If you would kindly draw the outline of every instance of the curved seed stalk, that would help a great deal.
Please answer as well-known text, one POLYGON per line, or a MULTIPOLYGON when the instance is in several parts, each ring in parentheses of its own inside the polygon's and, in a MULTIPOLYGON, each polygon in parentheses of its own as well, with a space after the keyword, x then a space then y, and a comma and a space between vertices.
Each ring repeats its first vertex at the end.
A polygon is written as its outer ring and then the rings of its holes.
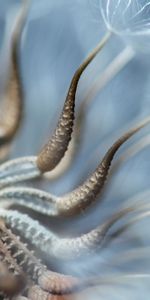
POLYGON ((55 242, 53 246, 53 250, 56 256, 64 260, 69 260, 75 259, 86 256, 86 255, 90 255, 102 247, 108 232, 111 227, 118 221, 130 213, 135 209, 133 208, 127 208, 115 214, 107 221, 106 222, 87 233, 75 238, 68 238, 58 239, 57 243, 55 242))
POLYGON ((85 117, 87 106, 91 105, 91 103, 98 93, 125 67, 133 57, 134 56, 134 52, 133 51, 130 47, 127 47, 116 57, 96 79, 94 83, 90 89, 89 89, 84 98, 77 112, 75 125, 73 134, 66 154, 61 161, 55 168, 55 169, 48 173, 46 176, 49 180, 53 180, 57 179, 65 173, 69 168, 75 159, 77 155, 79 147, 81 143, 84 123, 83 121, 85 117))
POLYGON ((10 73, 9 80, 7 84, 5 93, 4 98, 4 110, 2 114, 1 113, 0 132, 0 145, 8 144, 12 139, 16 133, 20 124, 22 117, 23 103, 22 101, 23 97, 22 88, 21 77, 18 65, 19 65, 18 60, 18 53, 17 55, 18 46, 24 25, 27 13, 28 7, 27 3, 24 2, 24 4, 21 8, 21 10, 18 16, 13 32, 11 47, 11 60, 10 73))
MULTIPOLYGON (((54 214, 61 215, 74 214, 81 211, 91 204, 95 199, 102 189, 106 179, 109 169, 112 160, 115 153, 122 144, 134 134, 149 123, 149 118, 147 118, 136 127, 132 129, 115 142, 111 148, 107 152, 99 166, 93 174, 89 179, 85 181, 85 183, 74 191, 62 197, 57 197, 50 195, 49 200, 50 197, 55 198, 58 211, 59 212, 54 214)), ((12 160, 8 162, 4 163, 0 166, 0 189, 8 185, 38 177, 42 174, 37 165, 36 161, 38 157, 34 156, 32 157, 24 157, 12 160)))
MULTIPOLYGON (((53 256, 59 258, 66 259, 66 254, 68 259, 76 258, 79 256, 87 254, 96 249, 100 246, 111 226, 116 222, 131 212, 136 212, 136 208, 134 207, 123 210, 113 215, 111 219, 104 224, 91 231, 90 233, 84 235, 79 238, 69 239, 65 239, 59 238, 52 234, 37 222, 26 215, 13 211, 0 210, 1 217, 4 218, 7 224, 16 231, 16 230, 27 239, 28 239, 30 243, 40 249, 45 254, 49 253, 49 256, 53 256)), ((88 279, 80 279, 68 275, 64 275, 49 271, 41 264, 25 246, 21 244, 19 240, 4 226, 1 226, 2 236, 3 242, 5 242, 7 249, 10 249, 10 254, 12 250, 13 255, 18 261, 20 250, 23 256, 23 260, 25 263, 20 262, 20 266, 24 266, 34 270, 34 281, 37 277, 37 282, 40 288, 51 293, 58 294, 66 294, 78 291, 83 290, 87 287, 90 287, 101 284, 109 284, 108 275, 106 281, 102 278, 93 277, 88 279), (16 248, 16 255, 14 252, 14 244, 16 248)), ((150 215, 150 211, 145 213, 140 214, 136 220, 137 221, 146 216, 150 215)))
POLYGON ((16 211, 0 209, 0 217, 3 218, 7 225, 12 229, 16 230, 20 236, 24 236, 24 238, 28 240, 32 245, 38 249, 45 255, 49 257, 54 257, 65 260, 66 259, 74 259, 83 255, 89 254, 96 249, 101 246, 103 242, 108 231, 113 224, 129 213, 137 209, 132 207, 133 208, 128 208, 121 211, 115 214, 107 221, 103 224, 99 226, 95 229, 88 233, 76 238, 61 238, 49 230, 48 230, 30 217, 26 215, 20 213, 16 211))
POLYGON ((93 174, 80 186, 72 192, 67 194, 62 197, 60 203, 59 201, 58 208, 59 210, 61 215, 73 214, 77 213, 83 210, 92 203, 93 203, 98 195, 101 191, 107 178, 107 177, 111 163, 115 154, 122 144, 126 141, 133 135, 145 126, 150 123, 150 118, 148 117, 140 123, 135 127, 130 130, 122 136, 112 145, 103 158, 101 162, 93 174))
POLYGON ((56 294, 69 293, 77 287, 80 283, 79 279, 72 276, 60 274, 52 271, 47 270, 46 266, 42 264, 40 260, 37 259, 32 251, 28 250, 25 244, 23 244, 17 236, 13 234, 10 229, 6 228, 5 224, 1 220, 0 225, 1 244, 0 251, 3 250, 5 263, 7 263, 9 268, 14 268, 11 270, 19 271, 16 273, 22 275, 22 272, 26 274, 30 280, 28 284, 32 285, 37 283, 42 289, 46 289, 48 291, 56 294), (17 270, 16 269, 16 263, 17 265, 17 270))
POLYGON ((66 154, 56 168, 47 174, 46 173, 46 177, 50 180, 54 180, 57 179, 65 173, 69 168, 76 156, 81 142, 82 137, 83 125, 83 120, 86 112, 87 106, 91 105, 91 103, 98 93, 125 67, 130 61, 133 58, 134 54, 133 50, 129 47, 126 47, 122 52, 117 55, 117 56, 96 79, 94 83, 90 89, 89 89, 84 98, 77 112, 76 120, 73 135, 66 154))
MULTIPOLYGON (((99 165, 95 171, 88 180, 87 179, 83 185, 78 187, 77 189, 70 193, 61 197, 57 197, 46 192, 37 189, 29 188, 25 188, 15 187, 3 189, 0 192, 0 201, 1 206, 16 204, 26 207, 45 215, 50 216, 69 215, 74 215, 81 212, 85 209, 96 200, 96 198, 101 191, 103 187, 108 174, 111 162, 116 152, 123 143, 127 140, 134 134, 150 122, 149 117, 142 122, 122 136, 113 144, 107 152, 99 165)), ((12 179, 14 184, 15 179, 18 180, 27 179, 33 177, 34 171, 36 175, 37 170, 36 169, 32 172, 27 169, 27 174, 19 172, 19 177, 14 175, 12 179)), ((5 186, 7 182, 7 175, 5 180, 5 186)), ((11 169, 9 162, 9 173, 11 169)), ((13 163, 13 174, 15 168, 13 163)), ((0 186, 2 181, 0 175, 0 186)), ((22 165, 23 171, 25 167, 22 165)), ((35 164, 35 157, 33 161, 35 164)), ((19 164, 21 162, 18 160, 19 164)))
MULTIPOLYGON (((48 292, 59 295, 62 294, 69 294, 76 291, 86 289, 86 282, 84 279, 67 275, 60 274, 52 271, 47 270, 47 269, 34 255, 34 253, 27 249, 26 245, 21 242, 18 237, 11 232, 11 230, 7 229, 4 223, 1 220, 0 226, 1 244, 3 244, 0 249, 1 251, 3 248, 3 252, 5 256, 4 261, 9 261, 8 264, 9 267, 13 266, 13 269, 15 269, 16 264, 18 265, 19 273, 25 272, 31 279, 30 285, 38 283, 40 289, 41 288, 48 292), (10 259, 11 256, 11 261, 10 259)), ((91 282, 94 282, 94 278, 95 277, 91 278, 91 282)), ((90 281, 88 281, 88 286, 90 286, 90 281)))
POLYGON ((37 160, 37 164, 42 173, 49 171, 50 171, 56 167, 56 166, 60 161, 64 155, 68 147, 68 145, 71 139, 71 135, 73 130, 74 115, 75 105, 75 98, 77 87, 80 77, 85 69, 94 58, 97 54, 104 46, 110 36, 109 32, 103 39, 100 43, 80 66, 75 73, 71 82, 65 102, 63 109, 56 128, 55 131, 52 136, 48 142, 43 148, 39 154, 37 160))
POLYGON ((62 176, 68 170, 75 160, 75 159, 77 156, 81 140, 82 134, 82 133, 78 131, 81 131, 81 128, 78 126, 81 125, 81 126, 83 130, 83 126, 81 123, 83 123, 84 122, 80 122, 80 124, 78 124, 77 123, 77 119, 76 122, 74 130, 71 141, 70 142, 66 154, 54 169, 47 173, 45 175, 46 178, 51 181, 56 180, 62 176))

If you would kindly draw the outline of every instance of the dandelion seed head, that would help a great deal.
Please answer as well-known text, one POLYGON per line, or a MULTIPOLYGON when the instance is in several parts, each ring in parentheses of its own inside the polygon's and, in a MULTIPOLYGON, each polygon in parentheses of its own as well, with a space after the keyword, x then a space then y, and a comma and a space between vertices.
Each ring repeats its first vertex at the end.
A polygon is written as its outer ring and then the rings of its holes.
POLYGON ((134 47, 144 51, 149 49, 150 45, 150 0, 100 0, 100 7, 103 18, 108 29, 112 32, 123 37, 126 40, 131 43, 134 47))

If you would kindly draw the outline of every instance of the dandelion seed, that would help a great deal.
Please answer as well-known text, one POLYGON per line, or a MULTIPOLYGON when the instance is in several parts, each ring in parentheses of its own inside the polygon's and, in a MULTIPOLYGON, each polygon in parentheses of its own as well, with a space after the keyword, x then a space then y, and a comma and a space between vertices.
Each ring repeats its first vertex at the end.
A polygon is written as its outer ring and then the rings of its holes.
POLYGON ((146 0, 108 0, 100 0, 100 7, 102 15, 108 30, 118 35, 120 35, 129 42, 137 49, 144 51, 149 49, 150 43, 150 1, 146 0))

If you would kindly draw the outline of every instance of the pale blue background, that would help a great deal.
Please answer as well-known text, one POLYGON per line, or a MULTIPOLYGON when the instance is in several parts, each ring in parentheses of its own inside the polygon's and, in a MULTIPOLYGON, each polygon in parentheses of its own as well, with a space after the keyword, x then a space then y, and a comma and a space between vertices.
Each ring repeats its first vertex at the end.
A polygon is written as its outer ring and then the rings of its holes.
MULTIPOLYGON (((24 118, 22 126, 13 144, 11 157, 36 154, 54 127, 65 98, 66 92, 74 72, 81 62, 89 52, 98 42, 106 31, 100 12, 98 0, 56 0, 32 0, 30 9, 20 48, 20 56, 25 95, 24 104, 24 118)), ((140 119, 150 113, 150 55, 137 52, 135 57, 114 79, 110 84, 101 91, 87 111, 85 127, 81 148, 75 162, 65 176, 55 182, 46 184, 45 188, 51 192, 59 195, 71 190, 76 186, 93 170, 108 147, 125 127, 136 117, 140 119)), ((105 199, 100 208, 97 203, 97 213, 94 206, 87 216, 83 216, 71 222, 78 228, 89 229, 103 220, 130 196, 149 187, 150 169, 150 147, 148 147, 131 160, 121 166, 107 188, 104 194, 105 199)), ((1 83, 4 77, 7 64, 7 52, 10 34, 10 30, 21 1, 0 0, 0 47, 1 83)), ((80 82, 78 92, 78 102, 82 100, 86 89, 92 81, 94 76, 100 73, 116 54, 124 48, 124 42, 118 37, 113 37, 106 47, 86 71, 80 82)), ((106 296, 106 290, 96 293, 95 298, 102 299, 149 299, 150 295, 149 281, 137 281, 136 285, 129 289, 109 289, 106 296)), ((135 242, 128 243, 135 247, 150 243, 149 222, 142 222, 134 228, 130 235, 135 237, 135 242)), ((149 257, 140 265, 139 270, 150 272, 150 266, 146 268, 149 257)), ((150 130, 149 127, 137 135, 128 145, 150 130)), ((106 252, 106 261, 117 250, 113 248, 106 252)), ((84 264, 77 272, 86 272, 84 264)), ((126 265, 124 269, 130 269, 131 265, 126 265)), ((93 265, 97 263, 97 259, 93 259, 93 265)), ((122 243, 118 248, 122 249, 122 243)), ((127 243, 123 248, 128 247, 127 243)))

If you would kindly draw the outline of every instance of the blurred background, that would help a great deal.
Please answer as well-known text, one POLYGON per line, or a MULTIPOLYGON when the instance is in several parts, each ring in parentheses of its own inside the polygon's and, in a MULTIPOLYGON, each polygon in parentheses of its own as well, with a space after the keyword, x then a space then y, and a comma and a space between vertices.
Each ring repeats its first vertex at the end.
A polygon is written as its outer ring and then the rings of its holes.
MULTIPOLYGON (((41 148, 56 125, 58 117, 61 111, 72 76, 77 68, 90 51, 94 48, 104 35, 107 30, 100 12, 100 4, 98 0, 56 0, 31 0, 29 12, 19 49, 20 63, 24 93, 24 112, 22 124, 13 142, 10 158, 28 155, 35 155, 41 148)), ((87 95, 94 82, 112 61, 118 55, 128 46, 134 47, 134 53, 124 67, 102 88, 98 90, 87 107, 83 124, 80 147, 74 160, 67 172, 54 181, 44 180, 38 184, 42 188, 56 195, 60 195, 72 190, 78 185, 93 171, 108 148, 122 133, 138 121, 150 114, 150 48, 140 52, 132 43, 132 39, 124 41, 122 36, 113 35, 101 52, 85 71, 80 81, 77 93, 76 102, 77 112, 80 105, 87 95)), ((70 231, 74 233, 89 230, 105 220, 132 196, 149 189, 150 167, 150 149, 149 145, 120 164, 108 181, 103 193, 101 203, 97 203, 84 215, 69 221, 73 226, 68 228, 68 223, 64 223, 64 231, 70 231)), ((117 273, 121 270, 131 269, 136 270, 138 265, 140 270, 150 272, 150 256, 149 252, 138 262, 121 264, 122 251, 139 248, 144 249, 149 246, 150 237, 149 232, 149 222, 147 218, 130 229, 130 234, 115 245, 111 245, 99 258, 100 268, 105 273, 113 256, 117 252, 120 259, 120 264, 110 267, 117 273)), ((11 28, 22 1, 0 0, 0 83, 1 89, 8 73, 9 44, 11 35, 11 28)), ((129 286, 115 288, 110 286, 109 290, 103 288, 95 290, 95 299, 144 299, 150 299, 149 280, 138 280, 129 286)), ((149 136, 149 126, 139 133, 123 146, 116 157, 120 156, 128 147, 138 141, 143 136, 149 136)), ((97 264, 97 257, 93 257, 93 261, 89 265, 81 264, 79 268, 71 266, 76 273, 85 272, 92 267, 97 264)), ((93 299, 91 295, 87 295, 87 299, 93 299)), ((145 39, 150 39, 147 35, 145 39)))

